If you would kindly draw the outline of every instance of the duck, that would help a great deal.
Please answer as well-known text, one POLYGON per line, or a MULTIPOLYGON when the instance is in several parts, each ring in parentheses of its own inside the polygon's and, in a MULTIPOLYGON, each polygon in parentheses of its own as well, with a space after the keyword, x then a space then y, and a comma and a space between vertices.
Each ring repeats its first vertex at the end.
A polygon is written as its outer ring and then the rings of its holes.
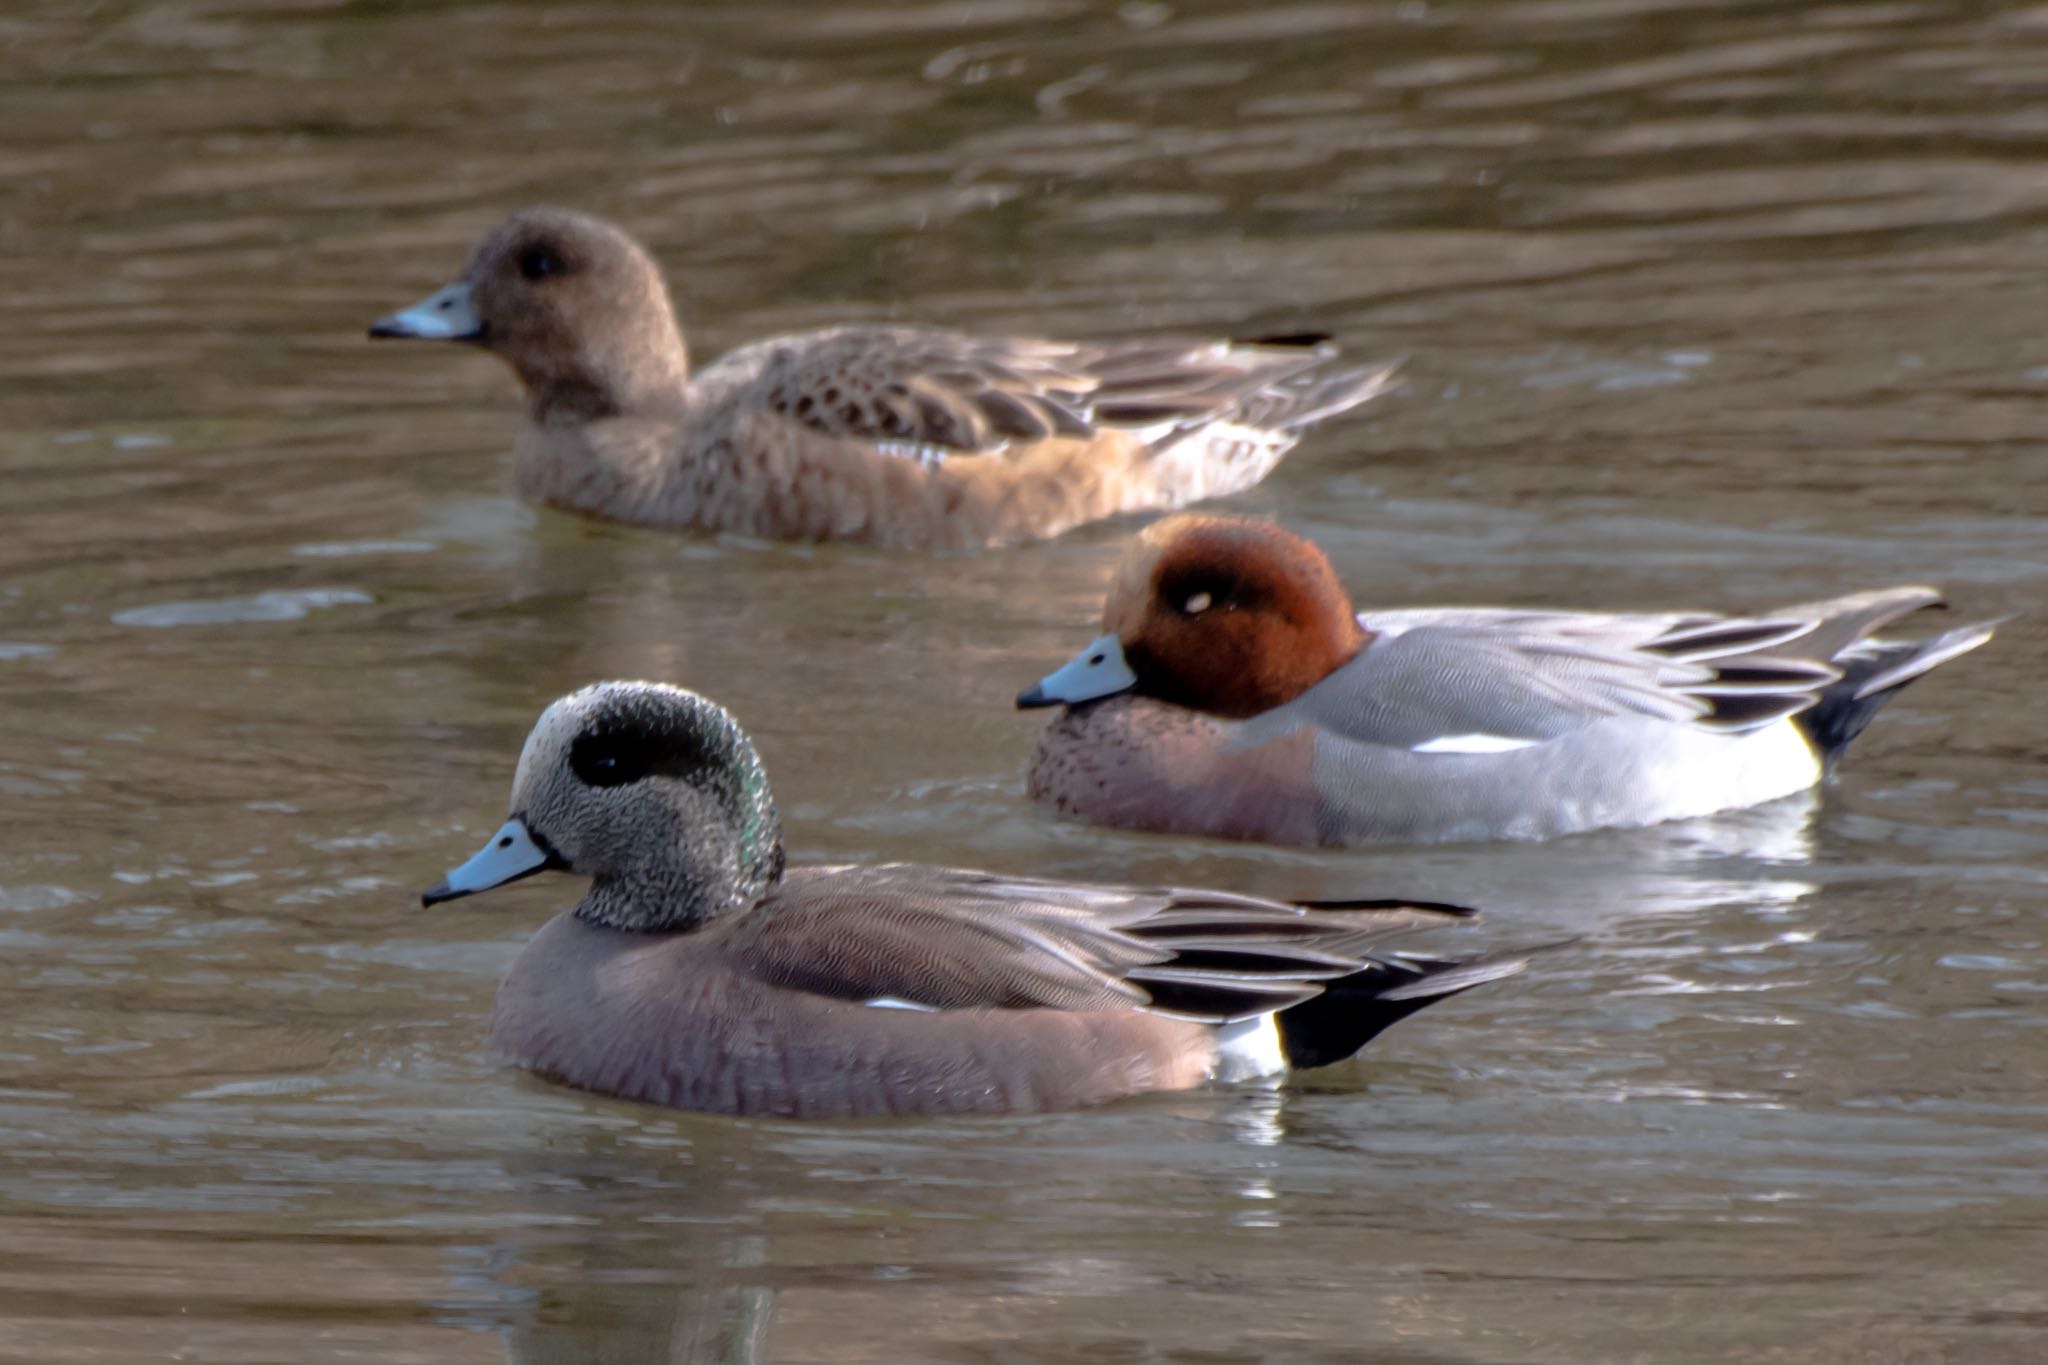
POLYGON ((618 226, 577 211, 537 206, 512 213, 480 241, 457 281, 369 326, 371 338, 444 340, 478 346, 505 361, 525 388, 528 417, 512 451, 516 488, 529 500, 624 523, 802 541, 846 540, 902 549, 975 550, 1050 538, 1086 522, 1225 496, 1258 483, 1311 427, 1388 391, 1398 363, 1340 368, 1326 336, 1303 334, 1256 341, 1174 338, 1079 341, 997 336, 909 325, 846 325, 772 338, 737 349, 694 373, 663 276, 647 249, 618 226))
POLYGON ((1688 611, 1639 613, 1454 607, 1358 610, 1323 550, 1274 521, 1185 513, 1153 524, 1134 538, 1111 576, 1098 639, 1016 698, 1019 708, 1063 707, 1037 738, 1026 791, 1061 814, 1100 825, 1298 846, 1534 840, 1697 817, 1777 800, 1819 784, 1879 709, 1909 683, 1991 639, 1996 622, 1966 625, 1914 642, 1879 639, 1878 630, 1941 599, 1933 587, 1895 586, 1740 617, 1688 611))
POLYGON ((548 921, 521 949, 499 986, 488 1029, 492 1048, 540 1076, 591 1092, 678 1109, 786 1119, 1027 1113, 1071 1109, 1138 1095, 1265 1078, 1349 1058, 1389 1024, 1431 1003, 1523 970, 1526 952, 1453 960, 1385 949, 1400 934, 1472 918, 1463 907, 1416 901, 1291 903, 1220 891, 1083 884, 911 863, 788 866, 776 804, 756 748, 730 712, 703 696, 668 683, 616 681, 589 685, 548 705, 527 739, 514 770, 508 818, 479 851, 421 896, 428 907, 556 869, 591 879, 577 905, 548 921))

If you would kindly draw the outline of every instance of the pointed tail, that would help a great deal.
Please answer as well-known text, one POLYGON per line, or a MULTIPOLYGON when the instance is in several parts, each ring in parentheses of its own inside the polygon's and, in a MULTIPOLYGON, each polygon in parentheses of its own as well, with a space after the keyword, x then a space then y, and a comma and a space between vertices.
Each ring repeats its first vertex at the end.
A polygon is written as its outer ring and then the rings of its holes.
POLYGON ((1399 359, 1362 367, 1316 370, 1274 385, 1247 399, 1234 419, 1246 425, 1268 430, 1295 433, 1368 402, 1398 386, 1399 359))
POLYGON ((1404 954, 1375 958, 1372 967, 1328 983, 1318 995, 1275 1015, 1286 1060, 1294 1070, 1327 1065, 1352 1056, 1385 1029, 1426 1006, 1483 984, 1522 972, 1536 949, 1496 954, 1460 961, 1404 954))
POLYGON ((1832 661, 1843 677, 1823 689, 1813 705, 1793 718, 1830 771, 1848 746, 1898 691, 1937 667, 1988 642, 2000 621, 1964 625, 1923 641, 1862 640, 1834 655, 1832 661))

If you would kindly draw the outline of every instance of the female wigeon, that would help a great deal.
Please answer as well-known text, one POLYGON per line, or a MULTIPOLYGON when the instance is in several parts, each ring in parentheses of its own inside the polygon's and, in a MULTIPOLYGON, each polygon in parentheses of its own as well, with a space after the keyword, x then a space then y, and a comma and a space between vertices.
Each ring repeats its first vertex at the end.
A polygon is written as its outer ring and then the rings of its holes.
POLYGON ((370 336, 468 341, 500 355, 526 387, 529 417, 513 451, 518 489, 529 499, 627 522, 805 540, 846 539, 907 548, 980 548, 1050 537, 1086 521, 1231 494, 1259 481, 1312 425, 1386 391, 1395 366, 1330 369, 1333 351, 1313 338, 1266 344, 1187 339, 1084 342, 985 336, 909 326, 847 326, 771 339, 736 350, 693 376, 662 274, 643 247, 619 228, 577 212, 537 207, 512 214, 476 247, 458 282, 372 325, 370 336))
POLYGON ((1097 641, 1018 698, 1019 706, 1068 706, 1041 737, 1030 770, 1029 791, 1064 812, 1107 825, 1302 845, 1547 838, 1596 828, 1638 826, 1762 803, 1811 787, 1898 688, 1990 638, 1990 624, 1968 625, 1920 642, 1878 641, 1872 633, 1940 597, 1924 586, 1879 590, 1738 619, 1698 613, 1620 614, 1533 610, 1433 608, 1357 612, 1325 555, 1313 544, 1269 522, 1181 515, 1141 533, 1113 579, 1097 641))
POLYGON ((1510 954, 1457 962, 1379 950, 1392 936, 1469 915, 1455 907, 1384 902, 1295 905, 1218 892, 1068 884, 925 865, 819 866, 786 870, 778 813, 755 748, 728 712, 694 693, 661 684, 616 682, 589 686, 550 705, 526 742, 513 779, 509 818, 482 850, 422 897, 430 905, 555 868, 591 877, 580 904, 546 924, 517 957, 499 991, 490 1029, 493 1045, 536 1072, 577 1087, 657 1104, 746 1115, 818 1117, 1052 1110, 1325 1064, 1350 1056, 1382 1029, 1428 1003, 1521 970, 1526 957, 1510 954))

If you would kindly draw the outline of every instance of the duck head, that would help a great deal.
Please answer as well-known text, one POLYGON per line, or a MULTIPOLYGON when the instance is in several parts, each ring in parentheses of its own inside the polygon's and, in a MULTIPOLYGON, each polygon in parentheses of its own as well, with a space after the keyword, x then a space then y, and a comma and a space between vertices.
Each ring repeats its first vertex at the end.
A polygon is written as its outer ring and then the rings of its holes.
POLYGON ((679 401, 688 377, 687 353, 660 271, 643 247, 621 229, 584 213, 545 207, 520 210, 507 217, 477 245, 458 279, 412 306, 379 319, 369 328, 370 337, 459 341, 481 346, 504 359, 525 386, 536 421, 564 415, 589 420, 679 401))
POLYGON ((1127 692, 1227 719, 1245 719, 1293 700, 1355 655, 1369 639, 1327 557, 1314 544, 1270 522, 1248 518, 1184 515, 1160 521, 1137 536, 1115 573, 1103 610, 1103 633, 1069 663, 1017 697, 1019 707, 1077 704, 1127 692))
POLYGON ((655 682, 597 683, 557 700, 542 714, 524 745, 514 777, 507 820, 479 852, 422 895, 426 905, 466 896, 552 869, 589 875, 593 885, 575 912, 580 918, 612 928, 650 932, 682 929, 757 904, 783 872, 784 854, 778 813, 758 753, 733 717, 714 702, 684 689, 655 682))

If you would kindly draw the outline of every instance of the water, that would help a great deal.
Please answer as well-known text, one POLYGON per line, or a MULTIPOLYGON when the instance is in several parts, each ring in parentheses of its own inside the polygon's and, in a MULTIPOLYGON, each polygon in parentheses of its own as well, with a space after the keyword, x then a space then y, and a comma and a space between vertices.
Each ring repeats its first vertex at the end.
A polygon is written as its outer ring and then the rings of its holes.
POLYGON ((0 24, 0 1049, 0 1361, 786 1361, 2035 1361, 2048 1320, 2048 714, 2038 701, 2048 560, 2047 10, 1965 3, 1703 5, 1642 0, 1245 4, 995 0, 896 6, 54 4, 30 1, 0 24), (619 218, 665 261, 700 357, 775 330, 869 317, 1045 332, 1330 330, 1358 356, 1408 355, 1407 388, 1309 442, 1243 503, 1315 535, 1367 600, 1748 608, 1895 581, 1944 583, 1962 620, 2019 613, 1995 643, 1915 689, 1864 738, 1826 796, 1692 825, 1519 847, 1308 855, 1118 835, 1054 823, 1020 798, 1035 727, 1008 699, 1087 639, 1123 526, 1024 551, 952 560, 648 534, 524 508, 505 493, 512 381, 473 353, 366 343, 363 325, 444 281, 499 212, 539 199, 619 218), (651 1112, 549 1087, 497 1066, 479 1046, 496 973, 573 885, 554 879, 427 915, 413 897, 497 825, 518 742, 545 700, 600 675, 675 678, 733 703, 769 760, 799 859, 909 857, 1085 877, 1200 881, 1265 892, 1466 898, 1490 918, 1438 947, 1580 939, 1533 974, 1428 1012, 1347 1065, 1294 1083, 1027 1120, 808 1127, 651 1112))

